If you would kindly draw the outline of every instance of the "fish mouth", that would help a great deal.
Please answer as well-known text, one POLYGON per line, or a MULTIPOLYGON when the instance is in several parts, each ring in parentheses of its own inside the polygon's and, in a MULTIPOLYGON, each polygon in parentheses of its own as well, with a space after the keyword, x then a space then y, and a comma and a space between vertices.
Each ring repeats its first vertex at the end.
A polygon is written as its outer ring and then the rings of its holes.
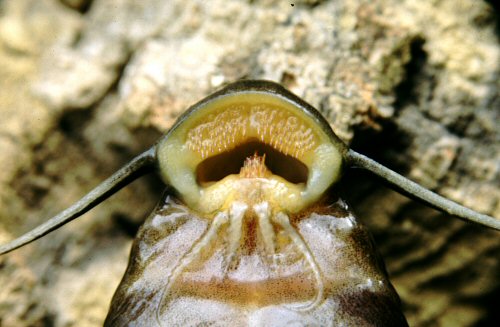
MULTIPOLYGON (((241 179, 250 177, 267 178, 280 185, 276 186, 276 192, 268 192, 277 208, 289 213, 296 213, 306 208, 322 197, 330 186, 339 178, 342 164, 342 153, 325 128, 324 124, 320 124, 311 113, 279 95, 255 92, 247 92, 240 94, 232 94, 209 101, 194 111, 173 128, 158 145, 157 152, 160 171, 165 182, 177 190, 180 198, 192 209, 201 214, 211 216, 229 206, 231 195, 230 188, 237 192, 235 180, 228 182, 232 177, 241 179), (247 169, 242 172, 245 162, 253 156, 260 156, 265 163, 260 172, 247 169)), ((260 160, 254 160, 246 168, 254 167, 260 160)))
MULTIPOLYGON (((339 178, 343 160, 343 151, 332 137, 332 133, 311 109, 299 106, 289 95, 256 91, 232 93, 204 100, 179 121, 158 145, 157 155, 162 178, 177 191, 180 199, 194 212, 208 222, 207 230, 179 262, 169 276, 165 295, 174 290, 178 283, 189 288, 181 292, 215 289, 212 293, 222 294, 224 289, 233 294, 248 294, 241 297, 244 303, 258 302, 257 294, 266 294, 266 298, 279 297, 279 292, 294 285, 298 285, 298 281, 307 280, 305 286, 297 288, 297 292, 292 292, 294 299, 301 294, 308 301, 297 306, 296 310, 308 310, 318 305, 324 299, 324 287, 320 270, 313 254, 293 224, 293 218, 324 197, 330 186, 339 178), (269 273, 261 279, 249 280, 248 276, 255 276, 255 264, 246 273, 242 273, 245 260, 254 256, 261 257, 269 273), (210 276, 216 278, 217 274, 207 272, 198 276, 192 275, 193 269, 208 267, 211 253, 219 253, 221 257, 220 263, 213 266, 220 275, 219 281, 213 280, 204 281, 197 277, 210 276), (293 253, 294 262, 304 269, 284 277, 282 268, 290 272, 289 265, 280 262, 282 254, 293 253), (238 271, 245 279, 238 278, 238 271)), ((290 303, 291 299, 281 300, 290 303)))

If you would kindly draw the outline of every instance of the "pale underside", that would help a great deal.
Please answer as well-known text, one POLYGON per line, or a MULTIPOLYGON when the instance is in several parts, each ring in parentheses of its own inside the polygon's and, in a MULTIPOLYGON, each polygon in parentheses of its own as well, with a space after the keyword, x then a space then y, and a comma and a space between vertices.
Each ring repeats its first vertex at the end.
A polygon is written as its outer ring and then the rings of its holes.
POLYGON ((167 195, 164 202, 143 225, 136 238, 128 269, 115 295, 105 325, 110 326, 314 326, 362 325, 406 326, 398 298, 388 279, 369 236, 357 223, 343 201, 329 199, 327 190, 339 178, 343 151, 327 128, 312 110, 294 102, 293 96, 280 89, 281 95, 256 91, 231 93, 229 88, 228 94, 202 103, 177 123, 159 144, 157 152, 162 178, 176 191, 177 197, 167 195))
POLYGON ((106 326, 292 326, 406 326, 398 298, 387 277, 383 265, 375 251, 370 237, 358 223, 341 199, 331 205, 312 208, 305 216, 289 217, 282 213, 272 215, 263 203, 251 207, 238 201, 226 212, 219 213, 213 221, 198 216, 169 195, 142 227, 134 245, 128 269, 113 299, 106 326))

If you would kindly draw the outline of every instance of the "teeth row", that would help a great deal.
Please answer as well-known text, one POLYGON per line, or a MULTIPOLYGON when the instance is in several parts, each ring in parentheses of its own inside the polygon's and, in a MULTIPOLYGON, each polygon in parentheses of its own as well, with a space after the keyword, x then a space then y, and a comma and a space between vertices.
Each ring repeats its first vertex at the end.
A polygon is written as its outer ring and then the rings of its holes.
POLYGON ((262 142, 267 143, 279 151, 288 155, 298 158, 302 156, 307 151, 311 150, 315 144, 314 139, 314 135, 311 129, 299 123, 296 117, 289 117, 285 119, 279 119, 277 122, 272 120, 263 120, 262 129, 258 130, 257 134, 259 135, 262 142))
POLYGON ((243 116, 235 109, 222 112, 217 115, 210 115, 205 121, 189 131, 186 143, 190 150, 200 153, 203 158, 232 149, 239 141, 246 138, 247 132, 247 126, 246 117, 243 116))
POLYGON ((253 136, 283 153, 298 158, 315 146, 315 136, 311 129, 299 121, 297 117, 290 115, 283 111, 256 107, 247 112, 242 114, 243 108, 236 107, 214 115, 210 115, 201 123, 190 130, 187 136, 186 143, 189 149, 200 154, 203 158, 230 150, 242 142, 253 136))

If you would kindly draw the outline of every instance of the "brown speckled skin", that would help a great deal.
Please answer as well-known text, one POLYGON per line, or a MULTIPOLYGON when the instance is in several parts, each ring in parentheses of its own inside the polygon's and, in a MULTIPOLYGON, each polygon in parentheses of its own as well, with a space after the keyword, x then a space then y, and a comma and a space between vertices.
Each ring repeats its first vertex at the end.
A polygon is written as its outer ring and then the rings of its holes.
MULTIPOLYGON (((299 216, 291 217, 292 223, 308 246, 320 270, 325 292, 323 301, 316 307, 303 311, 290 307, 292 302, 306 302, 315 296, 315 284, 300 256, 279 264, 282 269, 274 275, 275 280, 245 280, 245 271, 261 275, 270 272, 264 258, 249 269, 243 267, 245 262, 253 254, 240 252, 238 261, 224 279, 220 277, 221 261, 216 258, 222 257, 224 245, 224 232, 220 233, 220 239, 204 253, 201 263, 186 270, 169 291, 165 292, 169 274, 183 256, 207 229, 211 221, 199 217, 168 194, 140 229, 132 249, 129 265, 121 283, 113 298, 105 326, 347 326, 408 326, 401 310, 399 298, 389 281, 382 261, 376 251, 370 235, 356 220, 343 200, 328 201, 331 205, 316 205, 299 216), (294 275, 283 276, 293 271, 298 272, 294 275)), ((291 246, 276 254, 294 258, 295 249, 291 246)))

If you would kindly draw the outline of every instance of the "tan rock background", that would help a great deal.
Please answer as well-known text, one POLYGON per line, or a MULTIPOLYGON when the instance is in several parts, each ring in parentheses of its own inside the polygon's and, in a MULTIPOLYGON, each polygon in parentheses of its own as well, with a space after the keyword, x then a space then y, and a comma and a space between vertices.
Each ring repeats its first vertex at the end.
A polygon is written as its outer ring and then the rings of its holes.
MULTIPOLYGON (((240 78, 263 78, 280 82, 323 112, 338 135, 357 149, 434 190, 469 207, 500 218, 500 12, 494 1, 464 0, 287 1, 83 0, 2 0, 0 10, 0 242, 5 243, 67 207, 136 154, 151 145, 185 108, 224 84, 240 78)), ((341 189, 373 233, 412 326, 494 326, 500 317, 496 304, 500 298, 500 234, 443 215, 389 190, 368 174, 356 171, 349 172, 341 189)), ((0 326, 101 326, 112 295, 126 267, 130 245, 137 227, 161 196, 162 186, 156 175, 137 182, 91 212, 37 242, 0 258, 0 326)))

